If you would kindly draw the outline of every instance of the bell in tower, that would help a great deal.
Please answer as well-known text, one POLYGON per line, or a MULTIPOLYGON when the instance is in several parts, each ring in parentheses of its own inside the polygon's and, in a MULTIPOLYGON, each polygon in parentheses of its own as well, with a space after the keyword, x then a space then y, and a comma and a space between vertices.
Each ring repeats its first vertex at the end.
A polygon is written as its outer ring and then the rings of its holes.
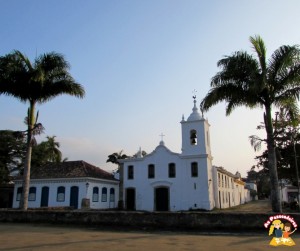
POLYGON ((191 145, 197 145, 197 134, 196 130, 191 130, 190 135, 190 139, 191 145))

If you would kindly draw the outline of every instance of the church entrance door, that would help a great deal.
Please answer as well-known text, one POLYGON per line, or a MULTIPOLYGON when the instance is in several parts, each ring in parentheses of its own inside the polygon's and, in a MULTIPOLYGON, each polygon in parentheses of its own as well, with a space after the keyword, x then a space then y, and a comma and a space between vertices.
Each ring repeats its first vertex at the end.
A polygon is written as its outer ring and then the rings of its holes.
POLYGON ((158 187, 160 188, 155 188, 155 210, 158 211, 169 211, 169 188, 165 187, 158 187))
POLYGON ((127 188, 126 191, 126 209, 129 210, 136 210, 135 205, 135 189, 133 188, 127 188))
POLYGON ((78 209, 78 196, 79 188, 77 186, 73 186, 71 187, 70 200, 70 207, 73 207, 74 209, 78 209))
POLYGON ((43 207, 48 207, 49 193, 49 187, 42 187, 41 199, 41 203, 40 206, 43 207))

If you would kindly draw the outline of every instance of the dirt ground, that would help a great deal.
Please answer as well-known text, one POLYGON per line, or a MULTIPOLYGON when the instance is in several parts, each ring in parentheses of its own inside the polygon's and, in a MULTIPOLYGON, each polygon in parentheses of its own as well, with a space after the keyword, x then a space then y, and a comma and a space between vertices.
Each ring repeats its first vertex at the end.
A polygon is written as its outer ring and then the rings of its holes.
POLYGON ((271 204, 270 200, 255 200, 257 201, 252 201, 245 204, 227 209, 223 209, 220 211, 225 212, 250 212, 263 213, 267 213, 272 212, 271 204))
MULTIPOLYGON (((232 251, 249 250, 274 250, 275 247, 269 245, 271 238, 267 233, 263 234, 250 234, 246 235, 232 234, 213 234, 215 233, 200 234, 195 232, 191 233, 163 231, 148 232, 144 231, 140 232, 132 231, 116 231, 99 229, 46 225, 24 224, 0 223, 0 250, 4 251, 97 251, 102 250, 111 251, 153 251, 166 250, 179 251, 203 250, 207 251, 212 250, 232 251)), ((280 249, 286 248, 290 250, 299 250, 300 242, 299 235, 295 233, 292 237, 297 246, 290 247, 284 246, 275 248, 280 249)))

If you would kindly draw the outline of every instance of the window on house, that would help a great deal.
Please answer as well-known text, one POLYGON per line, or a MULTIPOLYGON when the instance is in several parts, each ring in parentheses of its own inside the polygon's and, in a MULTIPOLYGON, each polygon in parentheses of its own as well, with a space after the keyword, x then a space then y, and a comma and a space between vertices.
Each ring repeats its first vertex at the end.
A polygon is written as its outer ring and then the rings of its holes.
POLYGON ((29 201, 35 201, 36 199, 36 187, 30 187, 29 191, 28 200, 29 201))
POLYGON ((218 173, 218 186, 220 187, 221 186, 221 182, 220 173, 218 173))
POLYGON ((57 200, 58 202, 62 202, 65 201, 65 187, 61 186, 57 188, 57 200))
POLYGON ((16 200, 19 201, 21 200, 21 197, 23 189, 22 187, 18 187, 17 192, 16 200))
POLYGON ((154 178, 155 176, 155 166, 153 164, 149 164, 151 165, 148 165, 148 178, 154 178))
POLYGON ((128 165, 128 174, 127 172, 128 176, 128 179, 133 179, 134 177, 134 168, 131 164, 129 167, 128 165))
POLYGON ((99 200, 99 188, 97 187, 93 187, 93 192, 92 201, 94 202, 98 202, 99 200))
POLYGON ((174 163, 169 163, 168 171, 169 175, 169 178, 175 178, 176 176, 176 167, 174 163))
POLYGON ((192 162, 191 165, 191 176, 194 177, 198 177, 198 163, 196 162, 192 162))
POLYGON ((190 133, 190 141, 191 145, 197 145, 197 131, 195 130, 191 130, 190 133))
POLYGON ((115 189, 114 188, 110 188, 110 202, 115 202, 115 189))
POLYGON ((103 188, 102 189, 102 194, 101 201, 103 202, 107 202, 107 188, 105 187, 103 188))

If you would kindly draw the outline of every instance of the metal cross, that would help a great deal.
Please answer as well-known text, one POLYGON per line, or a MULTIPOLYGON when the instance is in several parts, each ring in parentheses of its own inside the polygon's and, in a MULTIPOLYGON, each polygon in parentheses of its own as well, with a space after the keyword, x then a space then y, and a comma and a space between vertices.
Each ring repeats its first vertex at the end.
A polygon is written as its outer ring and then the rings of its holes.
POLYGON ((161 141, 163 141, 163 137, 165 136, 162 132, 161 135, 158 135, 161 137, 161 141))

